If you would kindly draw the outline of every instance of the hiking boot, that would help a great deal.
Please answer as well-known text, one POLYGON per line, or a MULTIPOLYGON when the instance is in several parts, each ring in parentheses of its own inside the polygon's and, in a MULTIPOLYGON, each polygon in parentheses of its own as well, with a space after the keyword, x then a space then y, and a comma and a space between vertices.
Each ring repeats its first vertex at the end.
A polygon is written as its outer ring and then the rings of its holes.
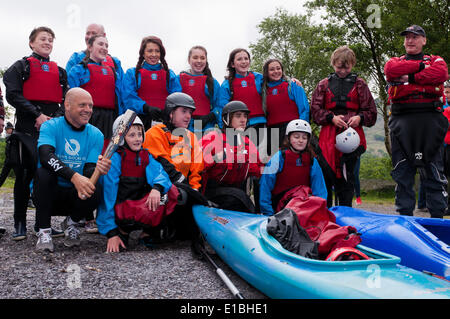
POLYGON ((14 241, 18 241, 26 239, 26 223, 24 222, 18 222, 16 226, 15 224, 15 230, 12 236, 12 238, 14 241))
POLYGON ((80 231, 76 225, 75 224, 71 224, 65 229, 64 234, 65 234, 64 243, 65 246, 68 247, 80 246, 80 241, 81 243, 80 236, 80 231))
POLYGON ((89 220, 91 221, 86 221, 84 228, 86 233, 88 233, 93 234, 98 233, 98 228, 95 220, 89 220))
POLYGON ((54 251, 54 247, 52 239, 52 232, 51 228, 46 228, 48 229, 40 229, 38 233, 37 232, 38 240, 36 244, 36 250, 42 251, 46 251, 47 250, 51 252, 52 252, 54 251))
POLYGON ((355 201, 356 205, 361 205, 362 203, 362 201, 360 197, 357 197, 355 201))

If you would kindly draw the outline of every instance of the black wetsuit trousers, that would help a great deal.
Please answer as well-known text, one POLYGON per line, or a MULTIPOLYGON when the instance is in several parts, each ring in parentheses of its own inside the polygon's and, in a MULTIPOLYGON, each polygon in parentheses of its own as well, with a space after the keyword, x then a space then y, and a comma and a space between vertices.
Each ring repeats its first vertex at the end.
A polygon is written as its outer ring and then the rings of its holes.
POLYGON ((102 193, 101 188, 97 183, 95 193, 89 198, 85 200, 81 200, 78 196, 77 190, 73 187, 63 187, 58 184, 57 175, 44 167, 40 167, 36 171, 34 182, 34 201, 36 208, 36 220, 38 228, 50 228, 51 216, 70 216, 73 221, 77 222, 84 218, 88 218, 98 206, 102 193))

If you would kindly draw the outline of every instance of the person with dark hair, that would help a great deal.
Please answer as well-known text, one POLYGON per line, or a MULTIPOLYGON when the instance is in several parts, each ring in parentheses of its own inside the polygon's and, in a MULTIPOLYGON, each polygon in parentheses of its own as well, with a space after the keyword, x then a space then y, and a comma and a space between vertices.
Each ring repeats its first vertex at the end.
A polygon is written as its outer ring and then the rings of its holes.
POLYGON ((255 213, 255 207, 250 198, 245 192, 246 188, 245 182, 248 176, 253 176, 260 177, 263 166, 260 160, 257 148, 245 133, 247 125, 249 111, 245 103, 238 101, 231 101, 222 109, 222 120, 223 126, 221 132, 213 131, 202 137, 200 141, 202 148, 205 168, 202 174, 202 191, 209 200, 219 205, 219 208, 255 213))
POLYGON ((269 162, 266 165, 260 180, 260 205, 262 214, 271 215, 277 212, 277 207, 279 202, 287 192, 295 187, 302 185, 310 187, 312 191, 312 195, 327 199, 327 189, 321 167, 315 157, 315 153, 312 148, 310 142, 312 133, 310 124, 304 120, 298 119, 290 121, 286 127, 285 136, 282 149, 273 155, 269 162))
POLYGON ((301 119, 309 122, 309 103, 307 97, 303 88, 295 82, 291 82, 284 73, 282 62, 278 59, 270 59, 265 62, 263 69, 262 102, 267 121, 268 137, 268 154, 272 154, 272 134, 278 133, 278 146, 274 151, 278 151, 285 137, 286 127, 291 120, 297 119, 301 119))
POLYGON ((139 51, 139 58, 136 67, 128 69, 124 77, 123 86, 123 101, 126 109, 130 109, 136 112, 142 120, 147 131, 153 124, 159 124, 162 120, 162 114, 167 96, 175 92, 181 92, 182 88, 176 75, 169 67, 165 59, 166 51, 161 40, 155 36, 148 36, 142 39, 139 51))
POLYGON ((17 61, 4 73, 3 81, 6 88, 6 99, 16 110, 16 123, 15 132, 9 137, 12 144, 11 152, 17 159, 14 169, 16 178, 14 188, 14 223, 15 231, 13 235, 13 240, 22 240, 26 238, 26 215, 30 194, 30 184, 36 170, 37 162, 36 145, 42 124, 52 118, 63 115, 62 103, 66 92, 68 88, 66 71, 50 60, 55 34, 49 27, 38 27, 33 30, 29 37, 29 45, 32 50, 32 54, 17 61))
POLYGON ((201 121, 201 130, 202 132, 215 126, 218 122, 220 118, 220 108, 218 105, 218 98, 220 91, 220 85, 218 82, 212 75, 208 62, 206 49, 202 46, 194 46, 189 50, 188 57, 188 62, 190 66, 190 69, 186 71, 182 71, 178 76, 183 92, 189 95, 194 99, 196 107, 193 117, 189 126, 189 130, 195 131, 194 120, 197 120, 201 121))
POLYGON ((40 251, 53 251, 54 247, 51 236, 50 222, 51 216, 69 215, 62 224, 65 236, 64 245, 68 247, 80 246, 80 232, 77 225, 82 219, 92 215, 100 202, 101 188, 89 179, 96 170, 101 175, 107 174, 112 161, 100 155, 103 144, 103 136, 99 129, 88 123, 93 110, 93 102, 90 93, 81 88, 72 88, 67 93, 65 101, 65 115, 48 121, 43 124, 37 147, 39 155, 39 159, 34 182, 34 202, 36 206, 36 217, 39 227, 36 249, 40 251))
POLYGON ((335 72, 319 82, 312 95, 311 102, 311 114, 315 123, 321 126, 318 144, 325 160, 320 162, 325 175, 328 193, 327 207, 333 206, 333 187, 337 204, 338 205, 351 207, 355 190, 354 185, 355 181, 354 170, 358 157, 365 152, 367 146, 363 126, 371 127, 376 123, 377 113, 375 102, 368 86, 362 78, 351 72, 356 62, 356 54, 347 46, 341 46, 334 51, 329 61, 335 72), (338 140, 343 141, 338 137, 344 137, 349 135, 347 146, 339 147, 338 140))
MULTIPOLYGON (((88 52, 88 45, 89 39, 93 36, 101 36, 106 37, 106 33, 103 25, 92 23, 87 26, 85 36, 86 49, 78 52, 74 52, 67 62, 66 67, 66 72, 69 73, 72 67, 80 63, 86 56, 88 52)), ((124 72, 121 65, 121 61, 116 57, 114 57, 109 54, 107 54, 102 63, 111 67, 115 70, 118 78, 122 80, 124 72)))
POLYGON ((393 168, 391 174, 397 185, 395 189, 396 196, 395 201, 398 212, 403 215, 413 215, 416 199, 414 189, 415 175, 418 170, 426 193, 426 205, 432 218, 442 218, 446 212, 448 196, 447 191, 447 180, 444 173, 443 153, 445 136, 449 125, 448 120, 442 115, 444 83, 448 78, 448 66, 442 57, 424 54, 423 49, 427 42, 426 34, 423 28, 417 25, 412 25, 399 34, 404 37, 404 46, 406 54, 399 57, 393 57, 385 64, 384 71, 386 79, 389 84, 388 93, 391 103, 391 116, 389 122, 393 168))
POLYGON ((88 91, 91 95, 95 106, 89 123, 100 129, 105 139, 104 144, 105 149, 112 135, 112 126, 114 121, 120 113, 121 90, 121 82, 113 68, 103 62, 108 53, 108 41, 104 36, 96 35, 89 38, 87 52, 85 58, 78 64, 72 67, 68 75, 68 81, 71 88, 80 87, 88 91))

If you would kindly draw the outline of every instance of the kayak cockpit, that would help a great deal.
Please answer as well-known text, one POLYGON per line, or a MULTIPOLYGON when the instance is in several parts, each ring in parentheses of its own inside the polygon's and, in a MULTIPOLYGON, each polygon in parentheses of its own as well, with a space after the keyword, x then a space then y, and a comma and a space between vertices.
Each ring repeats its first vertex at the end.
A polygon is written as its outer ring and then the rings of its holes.
POLYGON ((269 250, 273 255, 278 255, 280 259, 283 259, 287 262, 291 262, 297 264, 306 264, 313 267, 321 267, 342 268, 342 266, 361 267, 367 268, 367 266, 375 264, 389 266, 387 265, 393 266, 400 263, 400 258, 377 250, 375 250, 360 244, 356 247, 371 259, 365 260, 337 261, 328 261, 308 258, 298 255, 287 250, 273 237, 267 232, 267 221, 264 221, 259 224, 259 234, 262 248, 269 250))

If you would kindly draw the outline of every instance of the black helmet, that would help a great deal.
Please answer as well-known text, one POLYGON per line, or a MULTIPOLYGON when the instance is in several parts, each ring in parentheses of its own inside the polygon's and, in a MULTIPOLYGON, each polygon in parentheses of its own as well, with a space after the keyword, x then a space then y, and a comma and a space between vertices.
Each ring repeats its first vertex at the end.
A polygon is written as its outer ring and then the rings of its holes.
POLYGON ((238 111, 245 112, 248 114, 251 113, 245 103, 235 100, 237 101, 232 101, 228 103, 223 107, 222 112, 222 122, 223 122, 225 126, 229 126, 230 115, 238 111))
POLYGON ((173 110, 178 107, 186 107, 195 110, 195 103, 193 99, 190 95, 180 92, 175 92, 171 94, 166 98, 165 107, 162 114, 163 121, 166 125, 170 123, 170 115, 173 110))
POLYGON ((8 121, 6 126, 5 129, 10 129, 10 128, 14 129, 14 127, 12 123, 8 121))

